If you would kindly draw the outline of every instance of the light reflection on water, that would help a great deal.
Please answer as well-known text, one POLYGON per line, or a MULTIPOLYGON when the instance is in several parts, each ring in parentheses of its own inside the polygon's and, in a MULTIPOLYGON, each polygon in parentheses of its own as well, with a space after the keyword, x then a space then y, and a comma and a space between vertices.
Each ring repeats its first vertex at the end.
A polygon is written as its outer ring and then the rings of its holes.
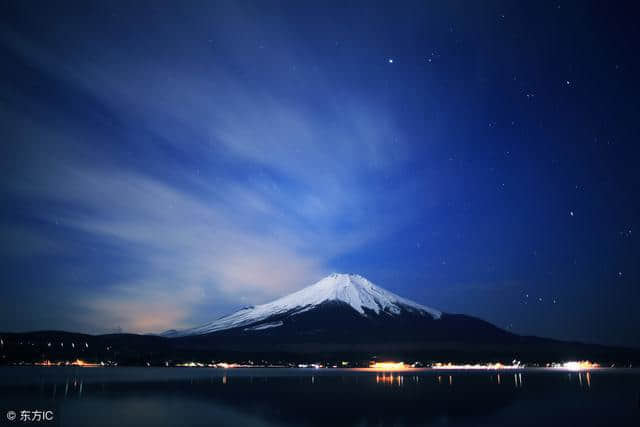
POLYGON ((578 373, 578 378, 580 386, 582 387, 582 373, 580 373, 582 372, 578 373))
POLYGON ((400 387, 404 385, 404 375, 395 375, 392 373, 387 374, 385 373, 380 374, 376 374, 376 383, 383 384, 396 385, 400 387))
MULTIPOLYGON (((313 375, 292 376, 288 375, 282 377, 307 378, 311 384, 315 384, 318 378, 338 378, 342 383, 352 381, 357 383, 359 379, 373 378, 377 384, 387 384, 404 385, 406 380, 416 384, 420 383, 422 379, 432 377, 439 384, 445 383, 454 386, 457 378, 486 378, 488 382, 498 385, 503 385, 503 374, 498 373, 486 374, 471 372, 458 372, 445 375, 445 381, 442 375, 405 375, 395 372, 375 372, 370 375, 327 375, 323 372, 317 373, 313 375)), ((57 390, 60 385, 64 385, 64 396, 75 394, 82 395, 86 379, 93 385, 99 384, 103 389, 108 384, 112 383, 111 379, 105 378, 84 378, 76 372, 72 375, 47 378, 41 375, 38 376, 37 385, 41 393, 46 388, 50 390, 53 397, 57 397, 57 390)), ((226 385, 230 383, 232 377, 245 380, 248 384, 252 384, 256 378, 260 381, 267 382, 271 379, 282 376, 271 377, 235 375, 237 372, 219 370, 206 376, 198 375, 186 375, 181 378, 163 378, 160 374, 158 378, 165 382, 178 380, 187 381, 191 384, 196 384, 206 380, 212 383, 217 380, 221 384, 226 385)), ((566 382, 572 384, 577 382, 579 388, 591 389, 593 382, 593 374, 589 371, 566 374, 566 382)), ((527 374, 522 372, 515 372, 513 376, 513 388, 523 388, 526 382, 527 374)), ((43 368, 48 370, 52 370, 57 368, 43 368)), ((5 386, 0 379, 0 386, 5 386)), ((539 376, 539 372, 533 375, 539 376)))
POLYGON ((522 374, 520 373, 515 373, 514 376, 514 382, 515 388, 522 388, 523 386, 522 378, 522 374))
MULTIPOLYGON (((422 376, 415 375, 409 376, 391 372, 375 373, 375 384, 390 385, 401 387, 408 381, 413 384, 420 384, 422 376)), ((82 397, 85 384, 84 379, 74 376, 65 378, 64 385, 64 397, 82 397)), ((444 382, 442 374, 432 376, 438 384, 445 384, 449 386, 455 386, 456 378, 468 377, 470 373, 446 374, 444 382)), ((38 386, 40 395, 50 393, 52 398, 57 398, 58 382, 50 383, 39 381, 38 386)), ((593 383, 591 372, 580 372, 575 374, 579 388, 591 389, 593 383)), ((513 389, 523 389, 527 376, 520 373, 513 373, 513 389)), ((212 376, 207 379, 212 385, 216 380, 223 385, 230 385, 231 377, 228 373, 224 373, 221 377, 212 376)), ((483 376, 488 382, 497 386, 503 386, 502 375, 498 374, 483 376)), ((339 376, 340 382, 358 382, 358 377, 339 376)), ((194 385, 202 382, 203 378, 195 377, 188 377, 189 385, 194 385)), ((571 384, 576 383, 573 374, 568 374, 565 382, 571 384)), ((308 380, 312 386, 317 383, 317 375, 311 375, 308 380)), ((251 376, 245 378, 247 385, 253 384, 255 378, 251 376)), ((101 382, 96 384, 103 390, 110 382, 101 382)), ((268 382, 270 377, 258 378, 263 382, 268 382)), ((473 375, 479 378, 480 375, 473 375)))
POLYGON ((436 374, 432 372, 378 372, 269 370, 257 371, 191 369, 177 370, 169 368, 152 371, 148 368, 87 370, 48 368, 26 375, 30 368, 18 368, 23 381, 16 381, 15 371, 8 375, 0 367, 0 394, 18 402, 37 401, 56 406, 65 418, 65 426, 107 426, 117 419, 119 427, 169 425, 262 425, 266 426, 331 425, 419 425, 446 419, 448 425, 480 424, 485 425, 518 425, 517 419, 524 411, 533 414, 528 426, 536 419, 541 424, 556 425, 544 416, 566 418, 565 425, 639 425, 640 374, 609 374, 602 371, 572 373, 525 370, 513 373, 513 383, 505 372, 472 372, 454 371, 436 374), (181 412, 187 410, 200 411, 200 420, 178 418, 171 410, 181 412), (621 419, 604 422, 600 413, 632 420, 632 424, 621 419), (95 413, 115 413, 105 420, 92 419, 95 413), (130 420, 125 408, 137 412, 130 420), (508 424, 506 415, 515 416, 508 424), (571 422, 576 416, 581 422, 571 422), (152 409, 160 413, 149 414, 152 409))
MULTIPOLYGON (((394 372, 377 372, 375 375, 375 381, 377 384, 403 386, 405 381, 405 376, 394 372)), ((590 390, 592 383, 591 372, 577 372, 579 387, 584 387, 590 390)), ((514 389, 523 389, 525 384, 526 373, 524 377, 522 372, 513 373, 514 380, 512 384, 514 389)), ((500 373, 496 373, 494 382, 494 375, 487 375, 489 382, 501 386, 502 384, 502 377, 500 373)), ((449 386, 453 386, 455 382, 455 377, 469 375, 469 372, 462 372, 457 375, 448 375, 446 381, 449 386)), ((420 383, 420 376, 415 375, 408 378, 415 384, 420 383)), ((442 384, 444 378, 440 375, 435 375, 434 377, 438 384, 442 384)), ((567 383, 573 383, 573 376, 570 372, 567 377, 567 383)), ((315 384, 315 376, 311 376, 311 382, 315 384)), ((344 381, 344 377, 340 378, 344 381)))

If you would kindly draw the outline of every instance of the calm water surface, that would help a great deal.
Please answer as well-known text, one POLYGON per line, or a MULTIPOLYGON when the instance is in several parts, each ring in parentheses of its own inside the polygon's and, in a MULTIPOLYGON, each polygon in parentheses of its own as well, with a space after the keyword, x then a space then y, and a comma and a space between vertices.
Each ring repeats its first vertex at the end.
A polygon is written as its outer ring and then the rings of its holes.
POLYGON ((271 369, 146 368, 4 367, 0 369, 1 425, 28 425, 20 420, 9 421, 5 414, 9 411, 52 409, 55 415, 55 423, 29 423, 33 425, 146 427, 151 426, 387 426, 429 425, 444 426, 640 426, 640 372, 635 370, 597 370, 586 373, 549 370, 493 371, 448 371, 414 370, 391 374, 344 370, 271 369))

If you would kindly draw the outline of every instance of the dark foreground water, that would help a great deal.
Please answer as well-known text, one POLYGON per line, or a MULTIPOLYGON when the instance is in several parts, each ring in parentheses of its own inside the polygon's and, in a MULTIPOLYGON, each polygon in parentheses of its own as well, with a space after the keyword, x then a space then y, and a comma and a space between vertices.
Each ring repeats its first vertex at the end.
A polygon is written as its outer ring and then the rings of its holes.
POLYGON ((191 426, 391 426, 420 425, 453 426, 640 426, 640 372, 633 370, 600 370, 579 373, 553 370, 491 371, 408 371, 391 374, 345 370, 251 369, 155 368, 66 368, 4 367, 0 369, 0 408, 3 412, 0 425, 116 426, 120 427, 191 426), (53 422, 20 420, 22 411, 29 411, 31 419, 38 410, 51 410, 54 418, 53 422), (17 417, 10 421, 5 414, 13 410, 17 417))

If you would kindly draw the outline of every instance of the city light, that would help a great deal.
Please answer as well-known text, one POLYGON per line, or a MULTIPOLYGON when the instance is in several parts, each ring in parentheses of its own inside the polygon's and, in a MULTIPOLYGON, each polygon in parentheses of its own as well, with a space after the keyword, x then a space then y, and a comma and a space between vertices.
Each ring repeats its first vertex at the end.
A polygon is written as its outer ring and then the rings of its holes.
POLYGON ((600 366, 599 364, 588 361, 569 361, 559 365, 554 365, 554 368, 560 368, 575 371, 599 368, 600 366))
POLYGON ((101 366, 100 364, 96 363, 92 363, 84 361, 80 359, 76 359, 75 361, 70 363, 71 366, 90 367, 94 367, 101 366))
POLYGON ((446 363, 433 363, 431 367, 433 369, 445 369, 468 370, 492 370, 515 369, 521 368, 523 367, 519 362, 515 361, 510 365, 505 365, 501 363, 473 364, 464 364, 460 365, 451 363, 452 362, 446 363))
POLYGON ((401 370, 409 368, 403 363, 405 362, 373 362, 370 366, 371 369, 380 370, 390 371, 393 370, 401 370))

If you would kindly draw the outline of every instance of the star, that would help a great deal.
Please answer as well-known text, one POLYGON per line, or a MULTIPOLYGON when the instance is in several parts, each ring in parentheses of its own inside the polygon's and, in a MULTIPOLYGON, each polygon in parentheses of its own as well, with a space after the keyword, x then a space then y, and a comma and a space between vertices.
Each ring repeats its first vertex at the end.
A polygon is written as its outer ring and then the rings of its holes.
POLYGON ((572 218, 574 216, 574 212, 572 211, 569 212, 569 213, 572 218))
POLYGON ((391 58, 389 58, 388 61, 389 64, 393 64, 394 60, 391 58))

